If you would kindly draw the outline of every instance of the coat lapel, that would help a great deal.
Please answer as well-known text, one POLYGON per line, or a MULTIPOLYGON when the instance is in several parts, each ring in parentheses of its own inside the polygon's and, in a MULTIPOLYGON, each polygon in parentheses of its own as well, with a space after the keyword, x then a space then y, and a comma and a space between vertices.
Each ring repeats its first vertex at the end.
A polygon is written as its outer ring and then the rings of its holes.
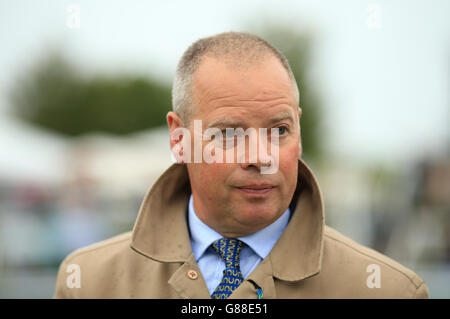
POLYGON ((209 292, 203 277, 197 264, 195 258, 193 254, 191 254, 186 262, 181 265, 177 270, 170 278, 167 282, 171 285, 181 298, 190 299, 206 299, 210 298, 209 292), (188 274, 193 271, 197 277, 193 278, 193 276, 188 274))

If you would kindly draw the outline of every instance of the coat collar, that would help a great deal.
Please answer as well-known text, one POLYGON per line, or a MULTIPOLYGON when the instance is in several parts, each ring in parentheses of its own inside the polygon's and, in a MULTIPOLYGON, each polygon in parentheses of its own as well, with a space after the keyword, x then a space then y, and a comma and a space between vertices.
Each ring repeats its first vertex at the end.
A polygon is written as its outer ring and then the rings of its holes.
MULTIPOLYGON (((132 234, 131 248, 141 254, 159 262, 177 262, 186 263, 192 256, 187 220, 187 207, 191 191, 186 165, 172 164, 159 178, 147 193, 142 203, 132 234)), ((299 170, 297 186, 293 199, 295 206, 290 222, 266 259, 271 265, 271 271, 273 276, 281 280, 292 281, 300 280, 316 274, 320 271, 323 247, 324 215, 324 208, 322 196, 318 183, 311 170, 301 158, 298 164, 299 170), (288 257, 291 262, 285 262, 288 257)))

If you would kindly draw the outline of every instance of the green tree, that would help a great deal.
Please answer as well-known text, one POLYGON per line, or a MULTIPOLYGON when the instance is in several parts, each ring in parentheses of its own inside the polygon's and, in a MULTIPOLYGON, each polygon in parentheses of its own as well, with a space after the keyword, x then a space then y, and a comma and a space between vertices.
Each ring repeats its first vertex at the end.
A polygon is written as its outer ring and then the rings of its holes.
POLYGON ((84 76, 65 58, 61 54, 52 52, 42 61, 38 61, 34 67, 18 80, 12 90, 11 97, 12 112, 20 118, 39 126, 69 136, 76 136, 93 132, 106 132, 116 134, 125 134, 158 126, 165 125, 165 116, 171 108, 171 99, 170 86, 164 83, 152 79, 139 76, 98 76, 88 77, 84 76))

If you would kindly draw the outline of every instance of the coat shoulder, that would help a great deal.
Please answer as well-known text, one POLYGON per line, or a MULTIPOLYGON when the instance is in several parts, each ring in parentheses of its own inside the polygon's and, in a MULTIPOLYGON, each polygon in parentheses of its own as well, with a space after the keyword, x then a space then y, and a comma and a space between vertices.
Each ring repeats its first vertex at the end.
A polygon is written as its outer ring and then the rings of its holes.
POLYGON ((83 259, 90 258, 94 256, 97 258, 100 256, 109 256, 121 251, 124 247, 128 248, 130 246, 132 233, 133 232, 129 231, 104 240, 98 242, 81 248, 77 249, 71 253, 64 259, 63 263, 69 263, 75 260, 83 261, 83 259))
POLYGON ((325 226, 324 237, 324 243, 325 257, 334 259, 334 263, 343 265, 354 274, 363 271, 368 276, 371 270, 370 265, 377 265, 380 269, 382 281, 391 292, 401 287, 403 287, 408 291, 396 292, 400 298, 410 297, 417 298, 429 298, 429 293, 423 279, 413 271, 390 258, 368 247, 362 245, 358 243, 329 226, 325 226))
POLYGON ((104 276, 111 273, 111 265, 118 265, 122 259, 129 259, 130 245, 132 232, 130 231, 110 238, 78 249, 67 255, 61 263, 59 267, 56 283, 54 298, 83 298, 83 293, 88 289, 69 289, 67 285, 68 278, 78 269, 80 276, 81 287, 89 282, 95 282, 100 279, 103 273, 104 276))

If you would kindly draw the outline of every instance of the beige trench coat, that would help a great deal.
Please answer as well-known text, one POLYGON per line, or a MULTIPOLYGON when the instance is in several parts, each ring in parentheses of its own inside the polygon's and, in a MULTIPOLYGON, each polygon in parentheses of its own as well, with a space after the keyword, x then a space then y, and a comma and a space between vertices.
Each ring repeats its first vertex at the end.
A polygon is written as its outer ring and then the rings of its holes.
MULTIPOLYGON (((192 252, 187 223, 187 205, 191 190, 185 165, 173 164, 156 182, 144 198, 133 230, 109 239, 75 251, 66 257, 59 269, 54 298, 210 298, 207 287, 192 252)), ((416 273, 385 256, 355 242, 324 224, 324 208, 322 195, 311 169, 300 159, 297 189, 294 198, 297 204, 293 215, 286 229, 270 253, 233 293, 229 298, 257 298, 257 287, 263 288, 264 298, 429 298, 426 284, 416 273)))

